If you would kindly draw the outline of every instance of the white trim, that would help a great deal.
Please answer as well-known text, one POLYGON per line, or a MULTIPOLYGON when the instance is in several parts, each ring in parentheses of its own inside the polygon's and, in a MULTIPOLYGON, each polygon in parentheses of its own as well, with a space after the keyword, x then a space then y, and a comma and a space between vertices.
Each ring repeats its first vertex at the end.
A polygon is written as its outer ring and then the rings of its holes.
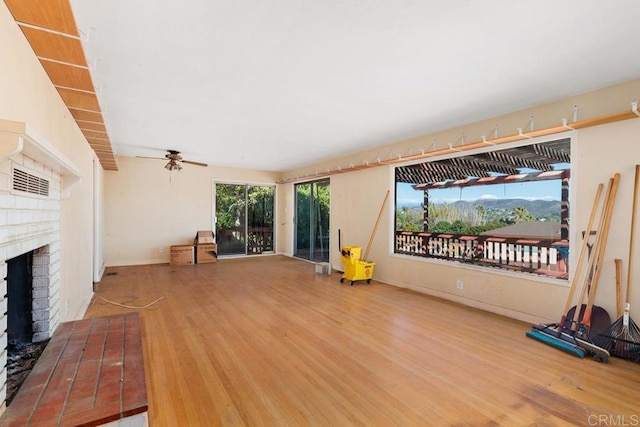
POLYGON ((169 265, 169 261, 165 260, 132 260, 134 261, 129 261, 122 263, 105 263, 105 268, 118 267, 136 266, 153 265, 157 265, 164 264, 169 265))
POLYGON ((104 206, 103 181, 100 174, 101 168, 98 158, 94 154, 92 163, 93 173, 92 211, 93 223, 93 251, 92 264, 93 282, 96 283, 100 282, 105 270, 103 247, 103 228, 104 230, 103 218, 104 206))
POLYGON ((385 283, 389 285, 411 290, 420 293, 450 301, 489 312, 504 316, 532 324, 543 324, 552 322, 555 320, 543 318, 518 311, 476 300, 470 298, 432 289, 415 286, 408 284, 402 284, 395 282, 384 282, 380 280, 374 279, 381 283, 385 283))

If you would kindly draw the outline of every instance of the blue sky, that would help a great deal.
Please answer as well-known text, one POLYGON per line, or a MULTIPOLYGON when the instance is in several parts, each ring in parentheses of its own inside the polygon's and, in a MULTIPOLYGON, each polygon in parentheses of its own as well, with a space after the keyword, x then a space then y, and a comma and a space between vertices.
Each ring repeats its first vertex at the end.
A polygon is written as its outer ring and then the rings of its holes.
MULTIPOLYGON (((473 201, 480 199, 512 199, 519 198, 531 200, 561 200, 561 179, 542 181, 533 181, 509 184, 483 185, 460 188, 450 188, 439 190, 429 190, 430 201, 434 203, 452 203, 460 200, 473 201)), ((423 202, 423 192, 413 190, 410 184, 399 183, 397 187, 397 206, 415 206, 423 202)), ((558 163, 552 165, 553 170, 561 170, 570 169, 570 163, 558 163)), ((526 173, 537 172, 535 169, 519 168, 518 173, 526 173)), ((489 175, 498 175, 493 173, 489 175)))
MULTIPOLYGON (((504 184, 477 186, 461 188, 451 188, 439 190, 429 190, 430 200, 435 203, 451 203, 459 200, 472 201, 480 199, 499 199, 520 198, 532 200, 561 200, 561 180, 550 180, 548 181, 529 182, 510 184, 504 184)), ((413 190, 409 184, 398 184, 397 191, 397 206, 418 205, 423 202, 423 192, 413 190)))

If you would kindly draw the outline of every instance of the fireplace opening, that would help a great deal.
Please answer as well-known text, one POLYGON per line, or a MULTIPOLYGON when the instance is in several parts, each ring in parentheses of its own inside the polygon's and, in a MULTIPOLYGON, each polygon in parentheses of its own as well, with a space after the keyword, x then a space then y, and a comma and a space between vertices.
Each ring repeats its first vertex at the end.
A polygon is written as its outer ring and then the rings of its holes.
POLYGON ((9 342, 31 342, 33 333, 32 300, 32 278, 33 252, 29 252, 7 261, 7 294, 9 306, 7 316, 8 338, 9 342))
POLYGON ((22 384, 34 366, 49 340, 42 340, 34 343, 34 288, 33 284, 34 274, 34 251, 16 257, 7 261, 7 311, 6 315, 7 321, 7 371, 6 404, 9 405, 22 384))

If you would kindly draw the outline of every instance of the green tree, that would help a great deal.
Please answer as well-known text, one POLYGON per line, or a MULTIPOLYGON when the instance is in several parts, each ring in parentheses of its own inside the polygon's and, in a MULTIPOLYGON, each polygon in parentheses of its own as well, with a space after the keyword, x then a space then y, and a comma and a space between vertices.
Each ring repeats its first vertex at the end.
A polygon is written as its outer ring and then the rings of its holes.
POLYGON ((401 208, 397 209, 396 214, 396 228, 398 231, 402 231, 419 232, 423 231, 423 213, 422 208, 411 208, 406 206, 402 206, 401 208))
POLYGON ((250 186, 247 188, 248 214, 249 215, 248 222, 248 227, 267 227, 273 225, 274 199, 275 193, 275 187, 271 186, 250 186))
POLYGON ((447 221, 439 221, 432 227, 431 227, 429 231, 436 233, 445 233, 450 232, 451 227, 451 223, 447 221))
POLYGON ((307 249, 311 247, 311 214, 313 209, 313 217, 315 220, 313 224, 314 229, 313 231, 315 238, 314 247, 320 247, 322 238, 328 236, 329 225, 330 203, 330 187, 327 182, 322 181, 318 182, 298 184, 295 186, 296 196, 296 236, 298 249, 307 249))
POLYGON ((469 228, 465 223, 460 220, 456 220, 451 224, 450 231, 451 233, 460 234, 467 234, 468 228, 469 228))
POLYGON ((240 225, 243 221, 245 213, 245 185, 236 185, 220 184, 216 186, 216 205, 217 229, 229 229, 240 225))
POLYGON ((475 207, 475 213, 476 217, 474 223, 474 225, 482 224, 485 223, 486 219, 486 210, 484 206, 479 205, 475 207))
POLYGON ((512 214, 516 223, 527 222, 533 222, 537 220, 536 217, 531 214, 525 207, 520 206, 513 208, 512 214))

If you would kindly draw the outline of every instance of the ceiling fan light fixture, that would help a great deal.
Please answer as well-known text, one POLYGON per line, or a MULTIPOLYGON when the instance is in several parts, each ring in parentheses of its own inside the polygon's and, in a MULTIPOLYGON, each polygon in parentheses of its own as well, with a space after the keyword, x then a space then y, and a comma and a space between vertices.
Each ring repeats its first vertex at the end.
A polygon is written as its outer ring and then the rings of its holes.
POLYGON ((171 160, 165 165, 165 169, 170 170, 168 171, 177 170, 182 170, 182 166, 180 164, 173 160, 171 160))
POLYGON ((157 157, 136 156, 136 157, 143 158, 162 160, 168 160, 164 167, 167 170, 171 171, 175 170, 179 171, 183 169, 182 163, 204 167, 209 166, 205 163, 187 160, 183 160, 178 151, 174 150, 167 150, 167 154, 163 158, 157 157))

